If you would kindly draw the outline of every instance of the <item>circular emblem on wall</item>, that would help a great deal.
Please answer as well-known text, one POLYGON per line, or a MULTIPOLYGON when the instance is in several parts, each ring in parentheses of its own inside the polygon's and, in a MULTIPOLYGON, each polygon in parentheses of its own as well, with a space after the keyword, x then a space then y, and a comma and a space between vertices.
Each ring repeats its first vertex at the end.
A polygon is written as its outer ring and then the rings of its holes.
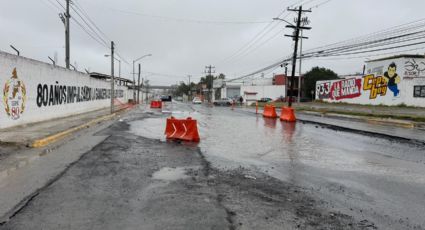
POLYGON ((17 71, 14 67, 11 78, 7 80, 4 86, 3 91, 3 101, 5 108, 6 113, 11 119, 15 120, 19 119, 25 110, 26 96, 26 90, 24 82, 18 78, 17 71))

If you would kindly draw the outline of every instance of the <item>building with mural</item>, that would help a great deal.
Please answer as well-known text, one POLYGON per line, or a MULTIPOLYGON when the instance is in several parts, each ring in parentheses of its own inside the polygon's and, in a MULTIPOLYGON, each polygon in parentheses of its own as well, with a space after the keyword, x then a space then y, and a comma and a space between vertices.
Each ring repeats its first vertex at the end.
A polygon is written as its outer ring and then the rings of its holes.
POLYGON ((399 55, 385 58, 367 61, 366 71, 364 76, 349 76, 342 79, 325 81, 318 81, 316 84, 316 100, 322 100, 328 102, 340 102, 357 104, 386 105, 402 105, 425 107, 425 56, 421 55, 399 55))

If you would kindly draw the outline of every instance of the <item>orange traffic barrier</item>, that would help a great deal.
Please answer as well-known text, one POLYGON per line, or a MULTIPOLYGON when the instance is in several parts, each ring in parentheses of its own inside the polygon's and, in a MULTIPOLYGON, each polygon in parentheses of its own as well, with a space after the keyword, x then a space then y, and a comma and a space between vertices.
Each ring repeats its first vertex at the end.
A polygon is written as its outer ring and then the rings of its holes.
POLYGON ((267 105, 267 103, 264 107, 263 113, 263 117, 272 118, 276 118, 278 117, 276 111, 275 106, 273 105, 267 105))
POLYGON ((167 118, 165 133, 167 139, 171 139, 187 141, 198 142, 200 141, 199 133, 198 132, 197 121, 192 119, 193 118, 189 117, 186 119, 176 119, 173 117, 167 118))
POLYGON ((282 121, 292 122, 296 122, 296 119, 294 109, 291 107, 282 107, 282 109, 280 119, 282 121))
POLYGON ((150 107, 153 108, 162 108, 162 101, 151 101, 151 103, 150 107))
POLYGON ((258 100, 256 100, 256 114, 258 114, 258 100))
POLYGON ((130 102, 131 103, 124 103, 117 99, 114 99, 114 106, 117 107, 118 110, 130 109, 134 107, 134 103, 130 102))

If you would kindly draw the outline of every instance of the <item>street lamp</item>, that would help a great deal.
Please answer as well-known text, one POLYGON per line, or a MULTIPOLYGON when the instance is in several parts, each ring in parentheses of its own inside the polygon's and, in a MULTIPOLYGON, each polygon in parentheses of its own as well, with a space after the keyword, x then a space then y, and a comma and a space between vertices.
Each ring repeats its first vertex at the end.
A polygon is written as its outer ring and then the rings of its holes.
MULTIPOLYGON (((147 54, 142 56, 141 57, 134 60, 133 61, 133 100, 136 101, 135 97, 136 97, 136 94, 134 90, 135 88, 135 63, 140 60, 146 57, 151 56, 153 55, 151 54, 147 54)), ((140 71, 139 73, 138 86, 137 90, 138 88, 138 97, 139 97, 140 80, 140 71)), ((140 98, 137 98, 138 99, 140 98)))
POLYGON ((274 18, 273 19, 273 20, 277 20, 285 22, 292 26, 296 26, 294 25, 290 22, 284 19, 280 18, 276 18, 278 17, 274 18))
MULTIPOLYGON (((121 60, 114 57, 114 59, 118 61, 119 63, 119 76, 121 79, 121 60)), ((110 57, 110 55, 109 54, 105 54, 104 57, 110 57)))

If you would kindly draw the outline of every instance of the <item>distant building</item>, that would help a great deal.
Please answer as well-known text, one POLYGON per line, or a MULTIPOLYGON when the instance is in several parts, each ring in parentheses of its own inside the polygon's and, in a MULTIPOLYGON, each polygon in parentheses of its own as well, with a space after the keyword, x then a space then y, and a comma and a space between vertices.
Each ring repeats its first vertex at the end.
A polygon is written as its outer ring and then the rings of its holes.
MULTIPOLYGON (((114 79, 116 84, 119 85, 132 87, 134 82, 128 79, 115 76, 114 79)), ((94 78, 99 79, 109 80, 110 82, 111 76, 109 75, 95 72, 91 72, 89 75, 94 78)))
MULTIPOLYGON (((285 85, 286 87, 286 95, 288 96, 292 95, 290 94, 291 84, 291 77, 284 74, 278 74, 273 76, 273 85, 285 85)), ((298 96, 298 91, 301 90, 301 98, 305 97, 304 96, 303 88, 304 84, 304 78, 305 77, 301 76, 301 89, 298 88, 299 86, 298 82, 300 78, 299 76, 294 76, 294 81, 293 96, 296 97, 298 96)))
MULTIPOLYGON (((227 80, 219 79, 214 81, 213 87, 215 91, 219 91, 221 93, 213 93, 216 95, 220 95, 221 98, 237 98, 242 96, 245 102, 254 102, 263 98, 270 98, 274 100, 283 97, 285 98, 289 95, 290 83, 291 85, 290 78, 284 75, 280 74, 279 75, 275 75, 271 78, 241 79, 243 80, 227 80)), ((298 92, 298 77, 295 77, 294 96, 297 96, 298 92)), ((214 97, 215 101, 220 98, 214 97)), ((303 78, 301 78, 303 83, 303 78)))

